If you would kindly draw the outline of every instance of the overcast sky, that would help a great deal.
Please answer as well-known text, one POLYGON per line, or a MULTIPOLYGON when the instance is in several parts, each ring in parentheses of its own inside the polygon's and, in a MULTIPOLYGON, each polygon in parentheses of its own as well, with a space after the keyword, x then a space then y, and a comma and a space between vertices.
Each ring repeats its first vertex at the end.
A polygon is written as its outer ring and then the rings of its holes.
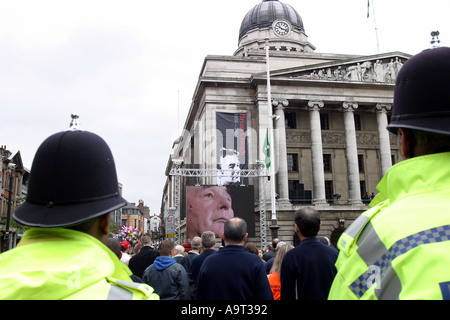
MULTIPOLYGON (((164 172, 173 142, 184 124, 204 58, 208 55, 232 55, 237 48, 239 29, 245 14, 262 0, 164 0, 120 0, 0 0, 0 144, 11 150, 20 150, 24 165, 30 169, 35 152, 42 141, 50 135, 68 128, 71 113, 78 113, 84 129, 99 134, 108 142, 115 158, 119 179, 123 186, 123 195, 130 202, 138 202, 140 198, 150 207, 151 213, 159 213, 165 177, 164 172)), ((367 0, 284 0, 298 11, 303 20, 309 40, 319 53, 372 54, 382 53, 396 51, 413 54, 430 47, 431 31, 440 30, 441 46, 450 45, 450 24, 448 16, 450 0, 374 0, 367 19, 367 0), (378 32, 378 46, 375 31, 374 16, 378 32)))

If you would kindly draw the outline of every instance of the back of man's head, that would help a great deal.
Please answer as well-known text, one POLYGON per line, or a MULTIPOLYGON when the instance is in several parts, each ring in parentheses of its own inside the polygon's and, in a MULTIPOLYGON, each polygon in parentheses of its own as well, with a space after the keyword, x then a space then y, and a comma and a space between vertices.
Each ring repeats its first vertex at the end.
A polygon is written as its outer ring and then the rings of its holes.
POLYGON ((272 241, 272 246, 274 250, 276 249, 277 245, 280 241, 280 239, 278 238, 274 238, 272 241))
POLYGON ((159 247, 159 250, 160 256, 169 256, 171 252, 174 248, 174 242, 170 240, 166 240, 162 241, 159 247))
POLYGON ((232 244, 240 244, 244 241, 247 234, 247 225, 246 223, 243 219, 235 217, 230 219, 225 222, 224 229, 225 242, 227 245, 232 244))
POLYGON ((295 223, 299 229, 302 235, 307 238, 311 238, 316 237, 318 233, 320 228, 320 222, 321 224, 320 217, 318 211, 312 208, 308 207, 309 208, 303 208, 296 211, 295 216, 295 223))
POLYGON ((195 237, 191 240, 191 244, 192 250, 200 250, 201 248, 202 241, 200 237, 197 236, 195 237))
POLYGON ((119 243, 116 239, 110 238, 108 238, 107 241, 106 245, 110 250, 114 252, 115 255, 120 259, 122 254, 121 251, 121 247, 119 243))
POLYGON ((213 248, 215 245, 215 233, 211 231, 204 231, 201 237, 203 247, 207 249, 213 248))
POLYGON ((120 244, 120 247, 122 252, 126 252, 131 246, 128 241, 124 241, 126 240, 122 241, 120 244))
POLYGON ((143 236, 141 240, 143 246, 151 246, 152 242, 150 237, 148 236, 143 236))
POLYGON ((175 248, 178 252, 179 254, 183 254, 185 250, 185 248, 181 245, 176 245, 175 248))

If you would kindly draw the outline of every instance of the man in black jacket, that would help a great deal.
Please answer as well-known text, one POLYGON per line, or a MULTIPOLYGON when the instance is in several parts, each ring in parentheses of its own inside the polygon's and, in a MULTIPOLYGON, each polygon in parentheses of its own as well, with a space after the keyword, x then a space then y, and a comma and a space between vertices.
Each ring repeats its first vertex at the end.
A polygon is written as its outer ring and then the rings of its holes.
POLYGON ((321 223, 318 211, 312 208, 302 208, 295 213, 295 224, 296 232, 301 241, 300 245, 286 253, 283 259, 280 276, 281 284, 281 300, 326 300, 332 283, 337 272, 335 265, 338 255, 338 250, 320 242, 317 238, 321 223))
POLYGON ((196 300, 274 300, 264 267, 263 262, 259 256, 249 252, 243 247, 248 237, 246 222, 240 218, 235 217, 225 222, 223 237, 226 246, 221 248, 217 252, 206 258, 201 267, 196 284, 196 300))
POLYGON ((196 278, 197 279, 200 268, 205 259, 210 255, 215 253, 216 251, 214 250, 215 246, 215 233, 211 231, 204 231, 201 237, 203 251, 199 256, 192 260, 191 265, 191 272, 195 282, 196 278))
POLYGON ((133 274, 141 278, 142 278, 144 272, 147 267, 150 266, 159 255, 159 252, 152 247, 152 242, 150 237, 144 236, 142 239, 142 244, 143 246, 139 252, 131 258, 128 265, 133 274))

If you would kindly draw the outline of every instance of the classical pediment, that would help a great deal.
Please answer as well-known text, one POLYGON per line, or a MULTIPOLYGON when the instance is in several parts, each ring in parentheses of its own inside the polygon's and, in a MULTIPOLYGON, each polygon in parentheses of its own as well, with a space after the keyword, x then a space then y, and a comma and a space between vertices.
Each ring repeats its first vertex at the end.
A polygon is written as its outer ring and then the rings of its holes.
POLYGON ((272 78, 282 78, 333 81, 355 82, 374 83, 383 83, 394 84, 399 71, 403 65, 411 56, 400 52, 381 54, 370 56, 363 56, 346 60, 342 60, 308 65, 297 68, 284 69, 271 72, 272 78))

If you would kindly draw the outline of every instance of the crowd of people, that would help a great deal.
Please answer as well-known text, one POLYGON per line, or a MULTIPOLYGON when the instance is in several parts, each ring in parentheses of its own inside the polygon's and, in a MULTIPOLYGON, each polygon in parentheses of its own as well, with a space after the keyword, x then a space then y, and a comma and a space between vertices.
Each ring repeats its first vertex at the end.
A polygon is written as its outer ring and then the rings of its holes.
POLYGON ((121 251, 117 240, 111 239, 115 244, 115 252, 124 264, 128 265, 133 274, 132 279, 136 282, 148 284, 162 300, 297 300, 326 300, 336 272, 334 265, 339 252, 330 245, 328 240, 317 236, 321 225, 319 212, 312 208, 305 208, 297 211, 295 215, 296 232, 301 240, 300 245, 295 247, 276 238, 268 251, 263 253, 254 243, 248 241, 247 225, 243 219, 235 217, 228 220, 225 224, 222 241, 223 245, 217 244, 220 248, 216 250, 216 234, 212 231, 204 231, 201 237, 194 237, 191 241, 191 250, 183 253, 184 247, 168 239, 161 242, 158 249, 153 248, 150 237, 144 236, 142 240, 142 248, 123 261, 123 252, 130 249, 127 243, 122 243, 121 251))

